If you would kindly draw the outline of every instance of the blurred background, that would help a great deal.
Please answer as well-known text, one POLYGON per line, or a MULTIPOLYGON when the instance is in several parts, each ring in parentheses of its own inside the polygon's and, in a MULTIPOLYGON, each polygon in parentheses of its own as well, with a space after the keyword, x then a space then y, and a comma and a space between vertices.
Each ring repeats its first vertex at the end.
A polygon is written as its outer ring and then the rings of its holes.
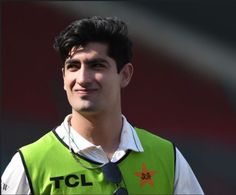
POLYGON ((183 154, 191 166, 206 194, 233 194, 236 189, 235 185, 236 177, 236 145, 235 141, 236 129, 236 29, 235 21, 236 15, 236 1, 173 1, 164 0, 160 1, 46 1, 35 2, 27 1, 7 1, 1 2, 1 121, 1 174, 18 148, 35 140, 61 123, 70 110, 63 88, 60 59, 52 46, 55 36, 71 22, 76 19, 94 15, 111 16, 117 16, 126 22, 129 28, 130 36, 134 43, 134 56, 133 61, 135 72, 131 83, 123 92, 123 113, 134 126, 145 128, 158 135, 173 141, 183 154))

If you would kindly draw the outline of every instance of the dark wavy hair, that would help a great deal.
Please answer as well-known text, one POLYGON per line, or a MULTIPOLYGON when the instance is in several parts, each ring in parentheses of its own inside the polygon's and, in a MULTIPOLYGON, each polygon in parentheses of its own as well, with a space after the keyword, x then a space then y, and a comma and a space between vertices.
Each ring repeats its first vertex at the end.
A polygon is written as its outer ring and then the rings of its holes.
POLYGON ((82 20, 77 20, 73 22, 68 26, 57 36, 55 38, 54 48, 58 51, 64 63, 67 58, 72 47, 81 45, 84 46, 90 42, 97 42, 104 43, 108 44, 108 56, 112 58, 116 61, 117 68, 118 74, 127 62, 131 62, 132 56, 132 43, 128 36, 128 32, 127 25, 122 21, 115 17, 107 17, 93 16, 93 17, 81 19, 82 20))

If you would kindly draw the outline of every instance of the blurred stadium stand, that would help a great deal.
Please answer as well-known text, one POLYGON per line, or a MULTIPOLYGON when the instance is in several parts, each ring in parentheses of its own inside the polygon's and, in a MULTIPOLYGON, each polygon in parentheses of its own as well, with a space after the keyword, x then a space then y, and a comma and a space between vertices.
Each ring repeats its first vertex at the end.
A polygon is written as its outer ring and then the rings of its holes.
POLYGON ((20 146, 30 143, 61 123, 65 115, 71 112, 65 96, 61 74, 61 62, 58 55, 54 51, 52 47, 54 36, 73 20, 93 15, 111 16, 118 16, 127 22, 134 44, 134 60, 135 72, 132 82, 123 93, 123 112, 131 122, 137 126, 148 129, 154 133, 172 140, 182 152, 192 167, 206 194, 231 194, 235 193, 236 167, 236 145, 235 141, 236 127, 236 33, 235 17, 236 2, 230 1, 144 1, 105 1, 101 2, 97 1, 56 1, 29 2, 3 1, 1 5, 2 16, 1 21, 2 28, 1 35, 2 50, 1 55, 1 149, 1 173, 5 168, 12 156, 20 146))

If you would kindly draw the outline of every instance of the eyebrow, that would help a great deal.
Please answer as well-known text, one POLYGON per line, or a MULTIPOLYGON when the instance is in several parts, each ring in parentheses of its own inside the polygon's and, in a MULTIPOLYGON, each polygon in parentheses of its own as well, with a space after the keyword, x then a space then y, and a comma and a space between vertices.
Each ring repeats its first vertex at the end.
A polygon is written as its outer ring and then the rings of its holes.
MULTIPOLYGON (((108 64, 110 63, 106 60, 102 58, 96 58, 89 60, 85 60, 85 63, 88 64, 100 63, 104 63, 108 64)), ((65 61, 65 66, 71 64, 80 64, 82 63, 78 60, 74 59, 69 59, 65 61)))
POLYGON ((80 65, 80 61, 73 59, 69 59, 65 61, 65 66, 71 64, 78 64, 79 63, 80 65))

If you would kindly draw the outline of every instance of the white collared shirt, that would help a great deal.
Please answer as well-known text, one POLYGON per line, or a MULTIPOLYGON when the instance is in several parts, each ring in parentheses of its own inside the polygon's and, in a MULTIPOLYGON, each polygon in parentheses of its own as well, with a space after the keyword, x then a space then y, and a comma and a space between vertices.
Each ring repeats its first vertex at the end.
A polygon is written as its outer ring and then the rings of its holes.
MULTIPOLYGON (((70 138, 69 135, 69 124, 68 120, 72 116, 68 115, 59 127, 57 127, 55 131, 62 140, 77 153, 86 157, 87 158, 97 162, 103 163, 107 163, 109 160, 106 154, 103 150, 101 146, 97 146, 93 144, 87 140, 78 133, 70 126, 70 138)), ((2 194, 31 194, 29 185, 21 158, 18 152, 13 157, 10 163, 9 163, 2 176, 1 188, 2 194)), ((204 194, 191 168, 178 149, 176 147, 176 164, 175 173, 174 194, 204 194)), ((126 119, 123 115, 123 125, 121 135, 120 143, 118 148, 113 155, 111 159, 112 162, 116 162, 122 158, 126 153, 127 150, 130 150, 138 152, 144 152, 143 148, 137 135, 134 129, 126 119)))
MULTIPOLYGON (((69 122, 71 116, 69 114, 65 119, 63 123, 56 130, 56 132, 63 141, 69 146, 71 145, 72 148, 75 153, 79 153, 87 158, 100 163, 105 163, 109 162, 109 160, 106 154, 103 150, 101 146, 97 146, 87 140, 83 137, 75 130, 70 126, 69 125, 68 120, 69 122), (70 130, 70 134, 69 136, 69 132, 70 130), (70 143, 69 139, 71 139, 70 143)), ((131 150, 137 152, 142 152, 144 151, 139 139, 134 129, 128 122, 124 116, 122 116, 123 121, 123 125, 121 135, 120 143, 118 148, 115 152, 110 160, 112 162, 116 162, 122 158, 126 153, 127 150, 131 150)))

